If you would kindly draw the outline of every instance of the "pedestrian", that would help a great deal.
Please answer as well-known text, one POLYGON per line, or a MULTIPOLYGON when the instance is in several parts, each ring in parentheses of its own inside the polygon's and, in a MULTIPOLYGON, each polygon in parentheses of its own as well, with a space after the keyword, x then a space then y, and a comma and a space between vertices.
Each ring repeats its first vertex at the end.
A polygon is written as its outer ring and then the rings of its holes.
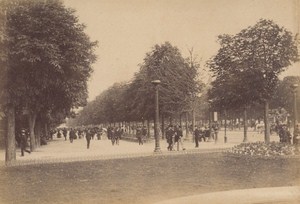
POLYGON ((72 127, 69 133, 70 144, 71 142, 72 144, 75 137, 76 137, 75 132, 73 129, 72 127))
POLYGON ((94 140, 95 133, 95 129, 93 128, 94 129, 90 129, 91 139, 94 140))
POLYGON ((66 142, 67 139, 67 129, 65 127, 63 130, 63 135, 65 139, 66 142))
POLYGON ((83 132, 80 128, 78 131, 78 138, 81 139, 83 135, 83 132))
POLYGON ((111 126, 110 128, 109 126, 107 129, 107 136, 109 140, 111 140, 112 130, 111 126))
POLYGON ((212 126, 213 134, 214 135, 213 139, 217 140, 218 136, 218 133, 219 127, 218 123, 214 123, 212 126))
POLYGON ((143 126, 142 131, 142 139, 145 140, 147 136, 147 130, 146 126, 143 126))
POLYGON ((101 131, 97 126, 96 131, 96 135, 98 140, 101 140, 101 131))
POLYGON ((138 140, 139 144, 139 145, 143 145, 143 140, 142 136, 143 138, 142 129, 139 127, 137 127, 136 132, 136 136, 138 140))
POLYGON ((292 138, 291 134, 287 128, 287 127, 284 123, 284 126, 283 124, 279 130, 279 132, 280 142, 285 143, 291 144, 291 140, 292 138))
POLYGON ((174 150, 173 149, 173 140, 175 133, 173 129, 173 126, 171 125, 170 124, 166 132, 166 137, 168 145, 167 149, 170 151, 174 150))
POLYGON ((61 132, 59 128, 57 131, 57 138, 61 138, 61 132))
POLYGON ((203 135, 204 134, 207 142, 208 140, 209 142, 210 134, 211 134, 210 130, 206 125, 205 127, 203 135))
POLYGON ((90 129, 89 128, 86 132, 86 137, 87 145, 87 149, 89 149, 90 145, 90 141, 92 137, 91 134, 92 134, 90 129))
POLYGON ((197 125, 195 128, 194 134, 195 142, 195 147, 198 148, 199 146, 199 140, 201 132, 199 128, 198 127, 197 125))
POLYGON ((20 142, 21 152, 21 156, 24 156, 24 151, 30 154, 31 153, 30 151, 26 149, 27 145, 27 135, 25 129, 22 129, 20 135, 20 142))
POLYGON ((110 138, 113 146, 115 143, 115 131, 112 127, 111 129, 110 134, 110 138))
POLYGON ((200 134, 199 141, 202 142, 202 141, 205 142, 206 140, 205 132, 205 128, 203 127, 201 127, 200 130, 200 134))
POLYGON ((115 131, 115 144, 118 145, 119 145, 119 141, 121 137, 122 133, 120 128, 118 126, 115 131))
POLYGON ((293 139, 293 144, 298 145, 300 144, 300 129, 298 124, 297 123, 296 128, 294 132, 293 139))
POLYGON ((182 126, 178 126, 176 129, 175 134, 175 143, 177 143, 177 151, 179 151, 179 146, 181 145, 182 150, 185 150, 185 148, 184 148, 182 139, 183 137, 183 131, 181 127, 182 126))

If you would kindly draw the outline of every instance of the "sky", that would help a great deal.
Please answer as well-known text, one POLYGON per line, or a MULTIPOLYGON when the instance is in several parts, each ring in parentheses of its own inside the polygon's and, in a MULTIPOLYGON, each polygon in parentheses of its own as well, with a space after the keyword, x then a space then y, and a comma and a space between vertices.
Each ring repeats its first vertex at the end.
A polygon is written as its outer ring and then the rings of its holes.
MULTIPOLYGON (((84 23, 87 27, 85 32, 89 35, 92 41, 97 40, 99 44, 95 52, 98 57, 97 61, 93 66, 94 71, 90 80, 88 83, 89 101, 93 100, 99 94, 117 82, 129 81, 133 79, 134 73, 139 71, 139 64, 142 64, 147 52, 150 52, 155 44, 161 44, 167 41, 174 46, 178 47, 184 57, 188 57, 188 50, 193 48, 194 54, 203 66, 207 60, 217 53, 219 46, 217 40, 217 36, 223 34, 230 34, 234 35, 243 29, 253 25, 261 18, 273 20, 274 22, 290 31, 294 34, 299 33, 299 29, 300 9, 299 4, 300 0, 84 0, 64 0, 66 6, 75 9, 80 23, 84 23)), ((300 75, 300 63, 295 63, 282 74, 281 78, 290 75, 300 75)), ((205 71, 201 75, 208 75, 205 71)))

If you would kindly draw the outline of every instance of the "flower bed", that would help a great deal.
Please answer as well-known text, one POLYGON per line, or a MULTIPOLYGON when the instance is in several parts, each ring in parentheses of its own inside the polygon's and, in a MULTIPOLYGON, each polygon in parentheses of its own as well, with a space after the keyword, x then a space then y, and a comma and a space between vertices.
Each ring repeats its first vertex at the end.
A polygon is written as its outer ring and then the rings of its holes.
POLYGON ((252 143, 243 143, 232 148, 229 152, 230 153, 241 155, 260 156, 267 157, 288 156, 295 156, 300 155, 298 150, 297 149, 294 145, 290 144, 275 142, 266 143, 262 142, 256 142, 252 143))

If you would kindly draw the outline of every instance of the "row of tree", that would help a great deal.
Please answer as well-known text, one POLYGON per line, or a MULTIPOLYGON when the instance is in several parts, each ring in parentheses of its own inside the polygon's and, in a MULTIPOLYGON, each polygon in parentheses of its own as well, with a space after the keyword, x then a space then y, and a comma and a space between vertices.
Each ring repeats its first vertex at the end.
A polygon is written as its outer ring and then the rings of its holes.
POLYGON ((114 123, 124 121, 135 121, 152 120, 154 116, 154 88, 150 81, 157 79, 161 80, 159 103, 160 107, 160 114, 163 121, 165 117, 174 118, 180 118, 183 114, 197 109, 199 119, 208 118, 208 110, 221 112, 221 118, 227 118, 229 113, 232 118, 240 118, 240 113, 244 111, 244 121, 247 121, 247 110, 251 108, 251 118, 262 118, 262 103, 265 107, 266 141, 269 142, 268 123, 269 103, 274 108, 284 108, 292 113, 292 97, 290 85, 294 83, 299 83, 299 77, 287 77, 281 82, 278 77, 290 64, 298 60, 298 51, 296 42, 292 34, 272 21, 262 19, 253 26, 247 28, 235 35, 222 35, 218 37, 221 46, 217 54, 206 63, 213 74, 213 80, 211 84, 205 87, 198 79, 199 64, 194 61, 192 53, 188 59, 184 59, 177 48, 168 43, 161 45, 156 45, 151 52, 147 53, 139 72, 135 76, 132 82, 116 84, 101 94, 78 114, 76 120, 71 120, 70 124, 74 126, 105 123, 114 123))
MULTIPOLYGON (((234 35, 222 35, 218 37, 221 47, 218 52, 208 63, 210 70, 214 75, 215 79, 212 83, 212 87, 208 93, 208 97, 212 106, 217 109, 228 110, 234 109, 237 107, 243 107, 244 111, 244 119, 246 122, 247 116, 247 109, 256 104, 264 104, 265 134, 265 141, 270 142, 269 132, 270 131, 268 118, 269 108, 269 103, 273 96, 279 81, 278 76, 290 65, 299 59, 296 39, 290 32, 274 23, 273 21, 261 19, 258 23, 245 29, 234 35)), ((245 125, 245 142, 246 140, 246 131, 247 127, 245 125)))
MULTIPOLYGON (((85 26, 79 23, 78 19, 75 14, 75 10, 66 8, 61 0, 2 0, 0 7, 0 48, 0 60, 1 92, 0 94, 1 108, 6 114, 6 119, 8 123, 7 133, 6 154, 6 161, 15 160, 16 156, 15 149, 15 126, 16 122, 26 119, 28 125, 24 125, 29 129, 30 135, 30 149, 34 150, 39 143, 42 127, 46 133, 50 124, 55 125, 62 122, 65 117, 72 115, 72 109, 77 108, 87 104, 87 81, 92 72, 92 64, 97 59, 93 51, 98 42, 92 42, 84 32, 85 26)), ((20 121, 19 126, 25 127, 20 121)))
POLYGON ((192 59, 192 55, 187 59, 183 58, 177 47, 172 46, 168 41, 161 45, 155 45, 151 51, 147 53, 142 64, 140 66, 140 70, 135 74, 134 78, 131 82, 123 83, 117 83, 102 93, 93 101, 86 106, 79 114, 75 120, 71 121, 71 124, 76 126, 93 124, 110 123, 150 120, 154 120, 154 101, 155 93, 152 81, 158 79, 162 82, 159 86, 159 93, 160 115, 164 118, 174 118, 179 117, 188 112, 192 109, 192 102, 202 90, 203 84, 198 79, 198 74, 199 64, 192 59))

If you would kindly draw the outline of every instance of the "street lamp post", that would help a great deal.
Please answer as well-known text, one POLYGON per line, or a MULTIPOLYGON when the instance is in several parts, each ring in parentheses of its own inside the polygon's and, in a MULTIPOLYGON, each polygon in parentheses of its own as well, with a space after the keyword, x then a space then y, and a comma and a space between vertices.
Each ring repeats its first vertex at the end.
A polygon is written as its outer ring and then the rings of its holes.
POLYGON ((151 82, 155 87, 155 110, 154 127, 154 133, 155 143, 155 147, 154 152, 161 152, 159 138, 159 99, 158 101, 159 96, 158 89, 158 85, 161 83, 160 80, 154 80, 151 82))
POLYGON ((293 128, 294 126, 293 136, 295 136, 297 124, 297 99, 296 101, 297 97, 296 97, 297 92, 298 84, 292 84, 291 86, 293 94, 293 103, 294 115, 293 128))
POLYGON ((190 103, 191 101, 192 115, 192 137, 193 135, 192 139, 192 142, 195 142, 194 134, 195 128, 195 122, 196 124, 195 117, 195 94, 190 92, 188 92, 188 96, 189 95, 191 99, 190 103))
POLYGON ((227 129, 227 112, 225 108, 224 112, 225 120, 224 133, 224 143, 227 143, 227 133, 226 135, 227 129))
POLYGON ((212 100, 208 100, 209 104, 209 135, 208 142, 212 142, 213 138, 212 137, 212 123, 213 117, 212 113, 213 115, 212 109, 212 105, 211 105, 213 101, 212 100))

